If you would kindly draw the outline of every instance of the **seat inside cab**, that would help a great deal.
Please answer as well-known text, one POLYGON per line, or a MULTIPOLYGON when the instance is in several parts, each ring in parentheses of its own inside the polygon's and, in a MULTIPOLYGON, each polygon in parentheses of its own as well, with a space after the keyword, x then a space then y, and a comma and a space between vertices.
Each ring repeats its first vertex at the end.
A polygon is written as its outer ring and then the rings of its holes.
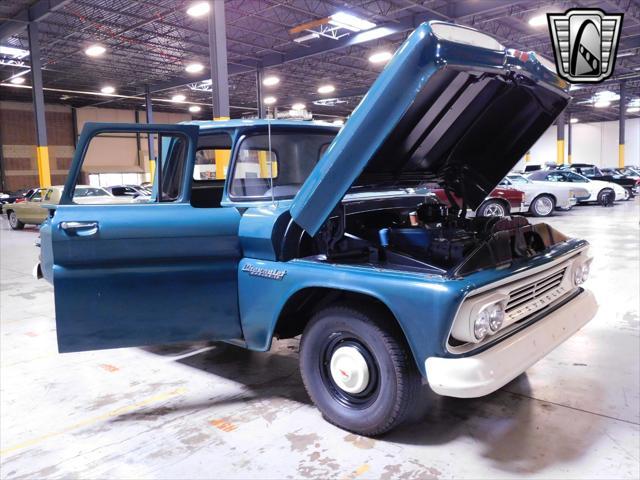
POLYGON ((225 132, 218 132, 201 136, 198 143, 194 168, 191 192, 191 205, 196 208, 218 208, 222 199, 227 169, 229 164, 232 141, 231 136, 225 132))

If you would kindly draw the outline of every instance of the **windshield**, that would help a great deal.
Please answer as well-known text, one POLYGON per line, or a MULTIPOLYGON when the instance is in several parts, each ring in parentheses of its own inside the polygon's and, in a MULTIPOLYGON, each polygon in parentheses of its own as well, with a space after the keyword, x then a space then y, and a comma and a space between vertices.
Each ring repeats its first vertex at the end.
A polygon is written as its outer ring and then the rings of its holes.
POLYGON ((336 135, 332 132, 281 132, 274 131, 271 135, 271 143, 267 134, 258 134, 247 136, 242 140, 235 159, 229 190, 230 197, 234 199, 251 199, 272 198, 276 199, 291 198, 296 194, 336 135))
POLYGON ((507 178, 511 183, 516 184, 528 184, 532 182, 523 176, 519 175, 508 175, 507 178))

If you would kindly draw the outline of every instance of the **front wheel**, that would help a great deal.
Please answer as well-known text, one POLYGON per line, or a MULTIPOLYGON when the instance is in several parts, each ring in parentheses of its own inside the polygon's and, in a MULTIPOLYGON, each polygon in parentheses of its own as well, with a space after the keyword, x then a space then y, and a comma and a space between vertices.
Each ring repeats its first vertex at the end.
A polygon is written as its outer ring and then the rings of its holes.
POLYGON ((421 381, 412 357, 403 339, 390 318, 363 307, 344 305, 320 310, 310 321, 303 333, 300 348, 300 366, 305 388, 314 403, 328 421, 341 428, 365 436, 379 435, 390 430, 402 422, 410 411, 413 401, 418 397, 421 381))
POLYGON ((489 200, 480 206, 477 212, 478 216, 483 217, 502 217, 508 214, 507 210, 502 202, 497 200, 489 200))
POLYGON ((537 217, 546 217, 552 215, 555 208, 555 201, 551 196, 547 195, 542 195, 536 198, 535 198, 530 207, 530 213, 537 217))
POLYGON ((627 201, 635 197, 631 188, 624 188, 625 193, 624 194, 624 200, 627 201))
POLYGON ((19 220, 15 212, 11 211, 9 214, 9 223, 10 227, 14 230, 20 230, 24 228, 25 224, 19 220))

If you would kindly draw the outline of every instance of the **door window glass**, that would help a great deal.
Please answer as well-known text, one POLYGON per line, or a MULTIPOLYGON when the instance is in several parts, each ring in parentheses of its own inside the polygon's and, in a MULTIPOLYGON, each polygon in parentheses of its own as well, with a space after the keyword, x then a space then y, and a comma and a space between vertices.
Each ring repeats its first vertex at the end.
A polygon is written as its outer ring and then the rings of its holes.
POLYGON ((42 190, 40 189, 36 189, 31 196, 30 195, 29 201, 38 202, 40 202, 42 198, 42 190))
POLYGON ((201 181, 224 180, 227 175, 227 171, 230 160, 232 141, 230 135, 226 133, 215 133, 217 134, 205 135, 200 138, 198 147, 196 153, 195 164, 193 174, 193 180, 197 182, 201 181))

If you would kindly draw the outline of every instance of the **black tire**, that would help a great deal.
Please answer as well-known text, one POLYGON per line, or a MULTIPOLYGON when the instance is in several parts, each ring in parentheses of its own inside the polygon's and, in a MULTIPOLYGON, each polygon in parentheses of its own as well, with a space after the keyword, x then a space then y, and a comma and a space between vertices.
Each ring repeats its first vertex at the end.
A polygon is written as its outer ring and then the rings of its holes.
MULTIPOLYGON (((326 308, 316 313, 305 328, 300 344, 300 367, 305 387, 310 397, 327 421, 343 429, 363 436, 375 436, 386 432, 400 424, 411 410, 412 403, 418 398, 421 386, 421 379, 408 347, 390 318, 364 306, 349 304, 326 308), (330 361, 338 349, 347 346, 359 351, 368 368, 369 378, 363 391, 355 394, 345 392, 334 380, 335 376, 331 372, 330 361)), ((338 370, 349 378, 352 372, 348 373, 338 370)))
POLYGON ((14 230, 21 230, 24 228, 25 224, 19 220, 15 212, 16 211, 10 211, 8 214, 8 218, 10 227, 14 230))
POLYGON ((535 198, 532 202, 529 210, 532 215, 538 217, 545 217, 553 215, 556 206, 555 199, 551 195, 547 195, 543 194, 535 198))
POLYGON ((610 199, 612 204, 615 200, 615 193, 612 189, 608 188, 604 188, 598 193, 597 197, 597 201, 599 205, 604 205, 604 196, 608 194, 610 195, 610 199))
POLYGON ((501 217, 509 215, 510 210, 502 201, 496 200, 488 200, 479 207, 477 211, 477 215, 481 217, 489 217, 494 216, 501 217))

